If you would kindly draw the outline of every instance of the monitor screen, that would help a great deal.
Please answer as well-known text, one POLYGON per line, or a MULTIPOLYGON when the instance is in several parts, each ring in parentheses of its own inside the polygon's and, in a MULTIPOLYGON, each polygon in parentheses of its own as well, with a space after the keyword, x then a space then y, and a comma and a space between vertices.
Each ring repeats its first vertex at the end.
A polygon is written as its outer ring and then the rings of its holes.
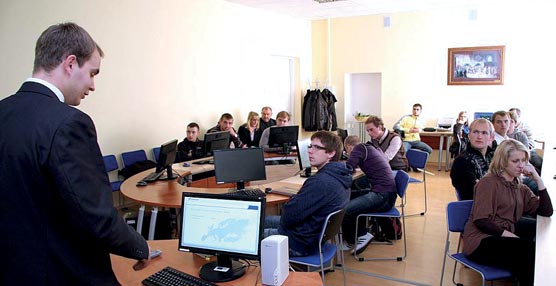
POLYGON ((289 153, 289 147, 293 146, 297 143, 299 130, 299 126, 271 126, 269 133, 269 147, 282 147, 284 152, 289 153))
POLYGON ((205 264, 200 271, 200 277, 208 281, 219 282, 232 280, 241 276, 245 272, 246 266, 239 262, 231 259, 239 259, 260 260, 260 247, 264 226, 265 205, 266 201, 264 196, 258 197, 231 196, 226 194, 198 193, 183 192, 182 199, 181 215, 182 219, 178 250, 218 256, 216 261, 205 264))
POLYGON ((174 179, 178 176, 174 176, 172 170, 172 164, 174 163, 177 151, 177 146, 178 140, 174 139, 174 140, 168 142, 161 145, 159 154, 157 160, 156 173, 162 172, 166 169, 166 175, 162 175, 158 180, 170 179, 174 179))
POLYGON ((303 171, 301 174, 302 177, 306 177, 311 175, 311 164, 309 158, 308 149, 308 145, 312 144, 310 139, 302 139, 304 140, 299 140, 297 143, 297 150, 299 166, 301 171, 303 171))
POLYGON ((219 131, 221 132, 206 133, 204 137, 204 142, 205 152, 206 156, 212 156, 214 150, 228 149, 230 144, 230 135, 229 131, 219 131))
POLYGON ((216 182, 217 184, 226 183, 237 183, 237 189, 245 189, 245 182, 256 180, 266 180, 266 171, 264 157, 264 153, 262 148, 235 148, 237 149, 216 150, 214 153, 214 169, 216 182))

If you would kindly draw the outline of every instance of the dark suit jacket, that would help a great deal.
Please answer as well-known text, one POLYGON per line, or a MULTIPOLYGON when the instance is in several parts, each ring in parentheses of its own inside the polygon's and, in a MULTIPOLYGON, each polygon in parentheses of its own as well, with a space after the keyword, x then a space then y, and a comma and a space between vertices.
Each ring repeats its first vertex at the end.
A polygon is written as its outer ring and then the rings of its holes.
POLYGON ((250 132, 246 124, 244 124, 239 127, 238 131, 238 135, 242 143, 248 146, 249 147, 258 147, 262 132, 260 128, 256 130, 254 136, 253 140, 251 140, 250 132))
POLYGON ((148 257, 148 247, 144 239, 123 221, 113 206, 111 188, 98 144, 94 124, 88 115, 59 101, 51 90, 39 83, 25 82, 16 94, 0 101, 0 226, 1 230, 0 241, 4 254, 0 267, 0 285, 119 285, 111 268, 109 253, 139 259, 148 257))

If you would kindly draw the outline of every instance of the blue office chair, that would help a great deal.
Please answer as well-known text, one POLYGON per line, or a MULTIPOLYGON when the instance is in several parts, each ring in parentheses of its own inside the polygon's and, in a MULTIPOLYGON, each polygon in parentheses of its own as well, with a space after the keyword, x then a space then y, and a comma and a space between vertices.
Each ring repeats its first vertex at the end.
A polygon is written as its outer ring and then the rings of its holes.
POLYGON ((155 147, 152 149, 154 161, 157 162, 158 162, 158 159, 160 152, 161 147, 155 147))
MULTIPOLYGON (((423 174, 423 179, 421 180, 410 177, 409 183, 423 183, 424 189, 424 211, 417 214, 424 215, 427 211, 427 190, 426 177, 427 173, 426 168, 427 163, 429 154, 423 151, 415 149, 411 149, 406 151, 406 157, 408 161, 410 168, 417 170, 423 174)), ((416 214, 405 215, 407 216, 418 215, 416 214)))
POLYGON ((324 271, 325 269, 324 265, 332 264, 332 260, 337 253, 339 254, 339 264, 342 268, 344 281, 344 285, 346 285, 346 277, 345 273, 343 252, 337 250, 341 248, 342 239, 341 232, 341 226, 345 213, 345 209, 332 212, 328 215, 324 223, 323 228, 319 237, 319 252, 308 256, 298 257, 290 257, 289 262, 304 265, 309 269, 311 267, 319 267, 321 271, 323 281, 323 285, 325 285, 324 271), (337 236, 334 243, 327 241, 332 240, 337 236))
MULTIPOLYGON (((401 201, 400 209, 401 207, 401 214, 395 205, 389 211, 383 212, 367 213, 358 215, 356 219, 356 225, 355 229, 358 229, 359 217, 365 217, 368 219, 372 217, 381 217, 402 218, 402 233, 404 244, 404 255, 402 256, 383 258, 371 258, 359 257, 355 251, 354 254, 354 258, 359 261, 387 260, 393 260, 402 261, 407 255, 407 243, 406 239, 407 235, 405 229, 405 211, 404 198, 406 191, 410 178, 408 174, 404 170, 395 171, 396 191, 401 201)), ((355 241, 357 241, 357 232, 355 235, 355 241)))
POLYGON ((124 167, 128 167, 137 162, 147 160, 147 158, 146 154, 144 150, 137 150, 133 151, 125 152, 121 154, 124 167))
POLYGON ((448 203, 446 210, 447 224, 447 233, 444 253, 445 252, 442 269, 440 285, 443 285, 443 281, 446 262, 446 257, 449 257, 455 261, 452 281, 454 285, 463 285, 455 281, 455 271, 458 262, 477 272, 482 276, 482 285, 484 286, 487 281, 492 281, 502 279, 511 278, 512 276, 508 270, 497 267, 484 265, 468 259, 464 254, 460 252, 461 234, 463 231, 472 209, 473 204, 473 200, 464 200, 462 201, 452 202, 448 203), (450 253, 450 232, 460 233, 460 237, 456 252, 450 253))
MULTIPOLYGON (((111 172, 119 170, 119 168, 115 155, 105 155, 107 156, 103 156, 104 166, 105 164, 105 169, 109 176, 111 172)), ((117 180, 115 181, 110 181, 112 193, 120 190, 120 187, 123 181, 121 180, 117 180)), ((121 200, 121 196, 119 196, 119 202, 120 206, 122 204, 121 200)))

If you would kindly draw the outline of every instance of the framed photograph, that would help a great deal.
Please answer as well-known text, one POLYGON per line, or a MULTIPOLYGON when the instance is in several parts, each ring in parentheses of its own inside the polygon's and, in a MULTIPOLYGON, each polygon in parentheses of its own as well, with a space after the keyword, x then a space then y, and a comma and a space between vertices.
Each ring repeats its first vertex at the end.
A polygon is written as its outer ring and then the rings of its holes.
POLYGON ((482 47, 474 47, 452 48, 448 48, 448 85, 503 85, 504 62, 505 46, 484 46, 482 47))

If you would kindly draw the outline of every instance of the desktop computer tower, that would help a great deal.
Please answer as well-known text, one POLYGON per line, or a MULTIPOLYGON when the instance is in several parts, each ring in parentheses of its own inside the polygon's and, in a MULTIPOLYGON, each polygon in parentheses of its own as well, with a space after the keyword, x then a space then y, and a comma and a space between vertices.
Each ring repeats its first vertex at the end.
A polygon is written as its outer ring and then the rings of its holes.
POLYGON ((261 241, 261 261, 262 283, 265 285, 282 285, 288 276, 289 274, 289 252, 288 237, 281 235, 273 235, 266 238, 261 241))

